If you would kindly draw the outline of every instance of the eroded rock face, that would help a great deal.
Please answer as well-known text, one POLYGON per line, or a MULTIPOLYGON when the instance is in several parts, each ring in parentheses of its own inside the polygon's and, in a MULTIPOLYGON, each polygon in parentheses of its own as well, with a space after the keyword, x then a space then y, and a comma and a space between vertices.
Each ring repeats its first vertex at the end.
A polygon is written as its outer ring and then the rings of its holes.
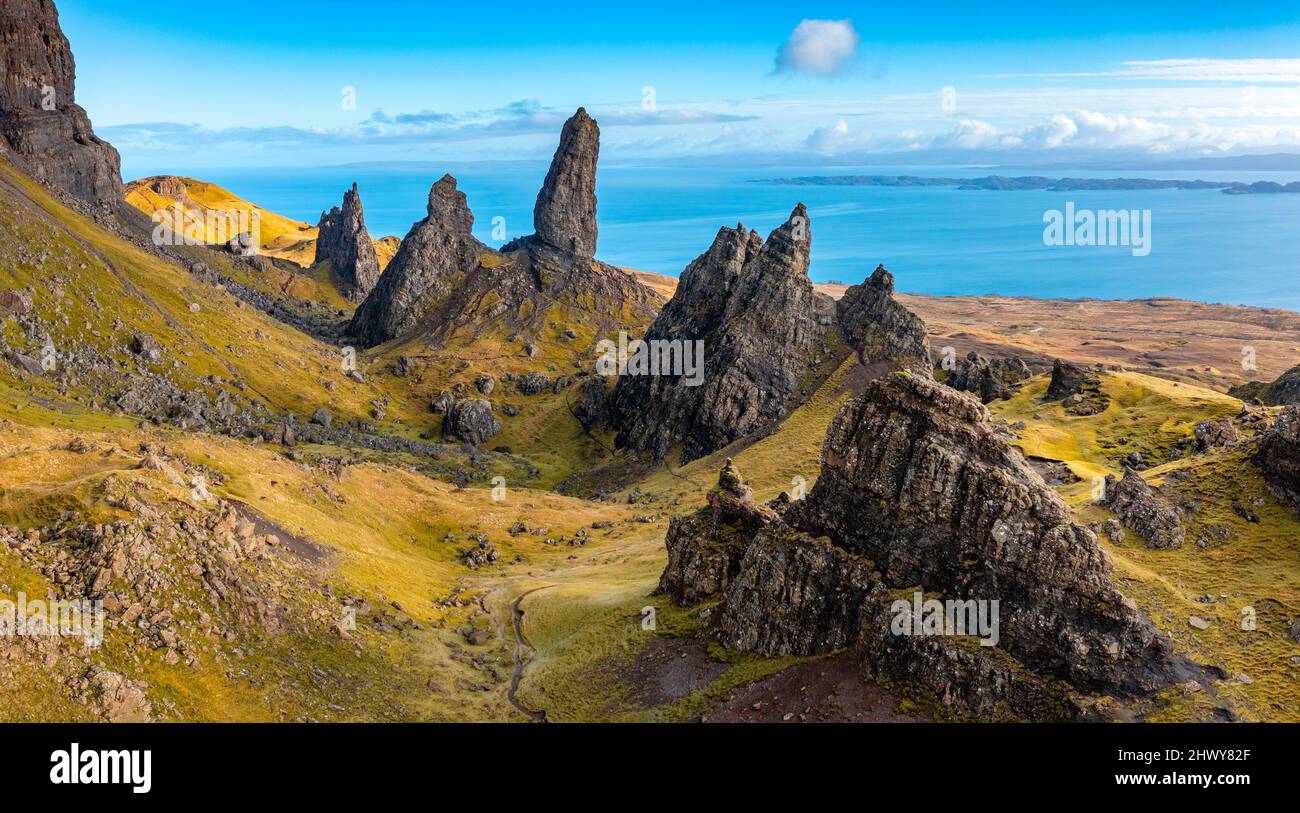
POLYGON ((719 483, 708 495, 708 507, 692 515, 675 517, 671 520, 666 540, 670 562, 660 580, 659 589, 673 598, 676 603, 685 606, 726 590, 737 572, 741 559, 755 534, 778 518, 771 508, 756 504, 751 489, 744 484, 732 461, 728 459, 720 474, 719 483))
POLYGON ((1264 435, 1254 459, 1271 487, 1278 496, 1300 511, 1300 405, 1290 405, 1280 414, 1273 428, 1264 435))
POLYGON ((471 235, 473 220, 465 194, 458 190, 455 178, 445 174, 430 190, 426 218, 414 224, 399 248, 397 253, 369 295, 357 310, 348 328, 348 333, 367 346, 378 344, 398 336, 416 327, 444 301, 464 273, 478 266, 480 254, 491 251, 471 235))
POLYGON ((534 207, 534 226, 536 239, 549 246, 581 258, 594 258, 597 238, 595 179, 599 150, 599 128, 582 107, 563 126, 559 144, 534 207))
MULTIPOLYGON (((822 471, 812 492, 754 533, 722 594, 716 631, 724 644, 772 655, 813 654, 859 644, 870 672, 882 677, 917 680, 951 706, 992 717, 1007 703, 1015 715, 1039 718, 1076 716, 1082 708, 1068 697, 1073 690, 1127 696, 1151 693, 1183 678, 1190 667, 1171 654, 1168 640, 1113 586, 1110 561, 1091 531, 1072 522, 1069 507, 992 428, 987 410, 973 398, 921 376, 899 371, 869 383, 863 395, 846 405, 831 424, 823 450, 822 471), (999 603, 995 646, 966 646, 952 636, 904 635, 892 628, 895 602, 918 592, 944 600, 999 603)), ((671 557, 666 583, 684 579, 681 563, 699 560, 680 552, 671 557)), ((718 535, 678 533, 678 547, 690 539, 716 540, 718 535)), ((701 578, 697 594, 717 584, 701 578)), ((728 549, 726 562, 733 562, 738 542, 728 549)))
POLYGON ((887 590, 874 574, 871 561, 836 547, 827 539, 814 539, 783 524, 772 524, 753 537, 751 543, 743 548, 743 555, 727 588, 719 620, 719 639, 727 647, 770 654, 809 654, 830 652, 863 641, 865 627, 887 590))
POLYGON ((955 389, 974 394, 985 404, 996 400, 1009 398, 1018 390, 1021 383, 1032 376, 1032 371, 1020 357, 996 357, 989 359, 972 350, 965 358, 958 361, 955 369, 950 371, 944 383, 955 389))
POLYGON ((1175 509, 1169 505, 1157 494, 1137 471, 1128 468, 1121 480, 1116 481, 1113 475, 1107 478, 1107 505, 1128 528, 1141 535, 1152 549, 1169 549, 1181 547, 1185 539, 1185 530, 1175 509))
POLYGON ((5 70, 0 82, 0 150, 8 152, 18 166, 38 182, 95 209, 117 211, 125 199, 118 152, 110 145, 96 136, 84 109, 75 103, 75 66, 70 46, 61 29, 53 0, 6 0, 0 8, 0 51, 5 70))
POLYGON ((631 369, 620 376, 610 401, 617 444, 661 459, 680 443, 683 464, 735 441, 770 429, 802 402, 856 349, 864 364, 889 368, 908 367, 928 376, 928 350, 924 323, 893 299, 893 276, 881 266, 867 281, 849 289, 839 303, 814 291, 807 274, 811 232, 807 209, 800 203, 766 241, 742 226, 721 229, 709 249, 685 269, 671 301, 662 310, 644 338, 649 345, 678 343, 685 348, 702 341, 703 376, 641 374, 631 369))
POLYGON ((683 366, 679 374, 642 374, 631 369, 619 378, 611 400, 618 444, 663 458, 675 444, 682 444, 682 462, 695 459, 778 420, 804 395, 812 369, 833 356, 823 340, 834 323, 833 301, 814 292, 807 276, 809 233, 807 211, 799 204, 785 224, 773 231, 766 242, 742 226, 721 229, 711 247, 685 269, 673 298, 661 312, 644 338, 652 346, 673 346, 687 355, 702 347, 703 370, 692 377, 683 366))
POLYGON ((837 304, 838 319, 847 339, 864 361, 893 360, 928 376, 929 349, 924 322, 894 299, 894 275, 879 264, 870 277, 862 283, 848 288, 837 304))
POLYGON ((500 431, 501 426, 493 414, 492 403, 483 399, 463 399, 453 403, 448 410, 443 425, 443 435, 445 439, 476 445, 481 445, 500 431))
POLYGON ((380 278, 380 267, 373 243, 365 225, 363 208, 356 183, 344 193, 342 207, 335 207, 321 215, 314 264, 330 260, 334 271, 343 284, 345 296, 354 301, 361 301, 368 295, 380 278))

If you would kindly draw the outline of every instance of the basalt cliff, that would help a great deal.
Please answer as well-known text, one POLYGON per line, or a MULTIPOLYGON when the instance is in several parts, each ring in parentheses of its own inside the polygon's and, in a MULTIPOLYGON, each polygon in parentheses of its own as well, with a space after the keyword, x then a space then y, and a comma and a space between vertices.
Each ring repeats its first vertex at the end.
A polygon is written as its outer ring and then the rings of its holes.
POLYGON ((75 65, 70 45, 60 26, 58 13, 52 0, 6 0, 0 10, 0 53, 5 56, 3 77, 0 81, 0 150, 37 182, 65 195, 71 201, 92 211, 117 210, 124 198, 119 155, 111 145, 96 136, 85 110, 75 103, 75 65))

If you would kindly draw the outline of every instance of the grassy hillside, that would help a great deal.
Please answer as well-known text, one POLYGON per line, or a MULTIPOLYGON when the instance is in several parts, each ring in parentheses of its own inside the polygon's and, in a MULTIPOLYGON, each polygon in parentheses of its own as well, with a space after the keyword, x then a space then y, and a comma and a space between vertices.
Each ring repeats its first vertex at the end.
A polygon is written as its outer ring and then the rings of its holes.
POLYGON ((1114 559, 1120 589, 1137 603, 1174 640, 1176 649, 1201 662, 1221 667, 1231 676, 1203 693, 1179 696, 1162 719, 1189 719, 1208 706, 1227 701, 1244 720, 1299 720, 1300 647, 1286 633, 1300 612, 1300 517, 1270 495, 1257 468, 1248 461, 1248 447, 1174 457, 1177 440, 1189 437, 1196 422, 1207 419, 1221 420, 1239 413, 1242 403, 1212 390, 1132 373, 1104 373, 1101 388, 1113 400, 1107 410, 1095 416, 1068 416, 1059 403, 1043 404, 1046 378, 1035 380, 1012 400, 991 404, 993 412, 1010 423, 1025 422, 1015 443, 1029 456, 1063 461, 1082 481, 1059 488, 1084 522, 1101 522, 1112 515, 1093 499, 1092 477, 1122 473, 1121 459, 1134 450, 1153 466, 1142 474, 1170 503, 1188 506, 1186 545, 1174 550, 1149 550, 1140 536, 1130 530, 1118 544, 1099 533, 1099 538, 1114 559), (1246 505, 1259 521, 1250 523, 1233 505, 1246 505), (1202 631, 1189 625, 1192 615, 1212 622, 1202 631), (1243 630, 1243 620, 1253 613, 1256 628, 1243 630))
MULTIPOLYGON (((109 593, 139 598, 148 610, 127 620, 125 607, 112 608, 106 644, 89 654, 64 641, 0 640, 0 658, 14 667, 0 677, 0 719, 105 719, 103 675, 140 688, 155 720, 527 720, 539 708, 552 720, 694 720, 751 682, 784 670, 794 662, 725 652, 695 641, 703 620, 653 595, 666 558, 662 540, 670 517, 700 507, 725 458, 732 457, 761 500, 815 484, 826 425, 866 378, 851 358, 774 431, 682 466, 653 466, 603 500, 564 496, 550 489, 598 469, 635 473, 607 432, 585 434, 569 409, 577 384, 526 397, 509 379, 540 371, 557 381, 589 368, 604 315, 554 304, 534 312, 469 318, 451 328, 445 347, 417 335, 358 354, 355 373, 341 363, 343 350, 251 305, 250 298, 282 309, 312 303, 322 318, 345 319, 349 306, 336 298, 328 265, 303 272, 275 263, 250 263, 201 246, 178 249, 182 262, 168 261, 71 212, 5 164, 0 166, 0 290, 31 301, 4 318, 0 350, 0 595, 59 593, 66 581, 101 572, 83 535, 120 521, 157 547, 156 578, 116 576, 109 593), (160 427, 118 407, 123 391, 154 388, 230 401, 251 414, 250 430, 292 419, 301 427, 322 407, 352 440, 288 446, 260 440, 257 431, 220 434, 160 427), (490 400, 504 429, 481 450, 439 443, 443 419, 429 405, 445 389, 490 400), (231 540, 232 526, 263 547, 250 554, 231 540), (209 579, 215 571, 231 594, 216 602, 209 579), (47 345, 54 347, 54 368, 40 367, 47 345), (490 395, 477 394, 482 376, 495 379, 490 395), (643 626, 647 606, 655 609, 654 629, 643 626), (158 641, 161 627, 181 644, 158 641)), ((1187 654, 1230 675, 1200 692, 1173 692, 1162 719, 1193 719, 1226 702, 1244 719, 1299 720, 1300 650, 1285 631, 1300 612, 1300 520, 1268 494, 1244 447, 1192 455, 1184 444, 1198 421, 1237 415, 1241 402, 1209 389, 1138 372, 1103 373, 1108 409, 1082 418, 1042 401, 1046 378, 1033 379, 1014 398, 989 405, 1027 456, 1064 463, 1081 481, 1058 487, 1085 523, 1110 517, 1091 497, 1091 478, 1114 473, 1134 451, 1151 467, 1143 473, 1167 499, 1189 507, 1187 544, 1178 550, 1150 551, 1136 534, 1104 544, 1114 559, 1119 585, 1187 654), (1206 631, 1188 625, 1192 614, 1211 621, 1206 631), (1253 611, 1256 629, 1241 629, 1246 610, 1253 611)), ((488 313, 496 301, 488 294, 475 306, 488 313)))
MULTIPOLYGON (((214 243, 219 237, 206 213, 256 213, 260 220, 261 250, 264 255, 288 260, 306 268, 313 264, 318 230, 316 226, 275 213, 243 199, 218 185, 191 178, 175 176, 155 176, 134 181, 127 185, 127 202, 148 216, 161 212, 160 221, 173 226, 176 203, 180 203, 189 222, 203 224, 203 240, 214 243)), ((390 236, 373 241, 381 268, 385 268, 396 252, 401 239, 390 236)), ((327 201, 322 201, 322 209, 328 209, 327 201)))

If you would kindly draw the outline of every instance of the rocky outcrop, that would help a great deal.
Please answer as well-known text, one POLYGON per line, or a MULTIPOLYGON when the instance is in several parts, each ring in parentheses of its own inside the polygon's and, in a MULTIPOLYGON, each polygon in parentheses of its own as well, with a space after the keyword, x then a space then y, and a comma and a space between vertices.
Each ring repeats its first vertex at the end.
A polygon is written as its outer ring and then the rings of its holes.
POLYGON ((1109 404, 1109 399, 1101 389, 1101 380, 1096 374, 1079 366, 1057 359, 1054 363, 1051 380, 1044 396, 1046 402, 1060 401, 1068 414, 1082 416, 1098 414, 1106 409, 1109 404))
POLYGON ((861 284, 849 287, 837 303, 837 312, 840 325, 849 343, 865 361, 893 360, 928 375, 929 349, 924 322, 894 299, 894 277, 882 264, 861 284))
MULTIPOLYGON (((1191 667, 1171 654, 1168 640, 1113 586, 1111 562, 1091 531, 1072 522, 1069 507, 992 428, 987 410, 974 399, 924 377, 900 371, 875 380, 834 418, 824 445, 821 473, 811 493, 754 533, 745 550, 721 595, 716 631, 724 644, 772 655, 813 654, 858 645, 872 674, 899 680, 917 679, 954 708, 986 716, 1069 717, 1083 708, 1067 697, 1075 691, 1123 696, 1144 695, 1183 679, 1191 667), (996 602, 998 626, 991 646, 963 646, 960 635, 911 634, 897 624, 899 602, 909 603, 915 594, 971 604, 996 602)), ((680 551, 671 558, 666 583, 686 580, 680 564, 697 559, 680 551)), ((706 534, 676 536, 679 548, 687 538, 717 539, 706 534)), ((704 579, 693 582, 699 594, 714 583, 704 579)))
POLYGON ((677 445, 683 463, 712 452, 740 438, 758 435, 772 428, 821 384, 854 349, 865 364, 880 367, 875 372, 906 366, 928 376, 928 348, 924 323, 893 299, 893 276, 881 266, 862 284, 850 287, 839 303, 814 290, 807 274, 811 235, 807 209, 799 203, 786 222, 764 240, 741 225, 721 228, 709 249, 684 269, 672 299, 661 311, 645 337, 651 357, 672 351, 689 358, 692 348, 699 347, 704 367, 701 374, 635 369, 630 362, 620 376, 611 398, 611 419, 617 431, 616 444, 662 459, 677 445))
POLYGON ((426 218, 414 224, 402 242, 395 257, 365 300, 358 308, 348 328, 348 333, 366 346, 378 344, 403 334, 419 325, 445 301, 462 275, 479 265, 479 255, 490 250, 472 236, 473 218, 464 193, 458 190, 455 178, 445 174, 429 191, 426 218))
POLYGON ((809 240, 807 212, 801 203, 766 242, 743 227, 721 229, 711 247, 684 270, 677 292, 646 333, 647 349, 661 358, 674 351, 685 362, 701 360, 704 368, 691 375, 684 362, 675 369, 629 366, 620 376, 611 400, 618 445, 648 452, 662 459, 674 445, 681 444, 681 462, 695 459, 779 420, 806 391, 810 371, 831 355, 823 340, 834 321, 833 302, 814 291, 807 275, 809 240))
POLYGON ((0 84, 0 149, 21 169, 38 182, 92 209, 119 211, 124 200, 119 154, 112 146, 95 135, 85 110, 75 103, 75 66, 70 46, 61 29, 53 0, 6 0, 0 8, 0 54, 5 68, 0 84))
POLYGON ((535 239, 546 245, 579 258, 592 258, 595 254, 597 238, 595 180, 599 149, 599 127, 581 106, 563 127, 559 144, 535 204, 534 213, 535 239))
POLYGON ((1185 531, 1177 512, 1160 497, 1137 471, 1127 468, 1123 478, 1117 481, 1113 476, 1108 476, 1106 482, 1106 503, 1108 508, 1119 516, 1124 525, 1144 538, 1151 549, 1171 549, 1181 547, 1185 539, 1185 531))
POLYGON ((380 278, 381 271, 373 243, 365 225, 363 208, 356 183, 344 193, 342 205, 322 213, 318 226, 319 232, 315 248, 314 264, 329 261, 344 290, 345 296, 354 301, 361 301, 369 294, 380 278))
POLYGON ((573 413, 586 431, 591 431, 607 423, 608 419, 608 391, 603 377, 589 377, 581 383, 577 389, 577 397, 572 407, 573 413))
MULTIPOLYGON (((513 240, 497 252, 478 242, 471 233, 474 222, 465 197, 447 175, 431 189, 427 218, 415 224, 377 284, 353 317, 347 333, 361 344, 374 345, 421 328, 435 345, 450 334, 493 332, 518 343, 518 352, 534 357, 557 315, 569 322, 569 334, 580 324, 585 335, 618 335, 619 330, 640 330, 651 321, 662 299, 624 271, 590 258, 595 246, 594 177, 599 131, 582 110, 569 122, 537 205, 536 234, 513 240)), ((566 332, 565 352, 575 352, 566 332)))
POLYGON ((1215 448, 1234 446, 1241 441, 1241 435, 1233 421, 1226 419, 1222 421, 1205 420, 1198 423, 1194 429, 1193 445, 1196 450, 1203 452, 1215 448))
POLYGON ((778 518, 773 509, 755 504, 751 489, 744 484, 732 460, 728 459, 720 474, 719 483, 707 496, 708 506, 695 514, 672 518, 666 538, 669 562, 660 580, 659 591, 670 595, 677 604, 685 606, 722 592, 728 588, 751 541, 758 532, 778 518))
POLYGON ((1021 384, 1034 374, 1021 358, 1015 356, 987 358, 973 350, 963 359, 957 361, 955 368, 949 372, 944 383, 955 389, 974 394, 985 404, 1000 399, 1008 399, 1017 392, 1021 384))
POLYGON ((481 445, 500 431, 501 425, 494 416, 492 405, 489 401, 482 399, 463 399, 453 403, 448 410, 443 423, 443 439, 477 445, 481 445))
POLYGON ((1261 439, 1259 449, 1254 458, 1272 489, 1278 496, 1300 511, 1300 405, 1290 405, 1280 414, 1275 424, 1261 439))
POLYGON ((1248 382, 1231 388, 1227 393, 1244 401, 1256 399, 1263 404, 1272 405, 1287 405, 1300 403, 1300 365, 1288 370, 1272 382, 1248 382))

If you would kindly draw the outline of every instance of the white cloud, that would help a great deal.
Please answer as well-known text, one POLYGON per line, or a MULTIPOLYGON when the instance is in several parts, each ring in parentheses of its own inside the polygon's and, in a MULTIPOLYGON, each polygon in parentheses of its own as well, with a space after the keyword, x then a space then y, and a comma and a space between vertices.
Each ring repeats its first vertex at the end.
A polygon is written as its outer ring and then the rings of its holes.
POLYGON ((1300 126, 1271 125, 1215 126, 1202 123, 1179 125, 1155 122, 1140 117, 1083 110, 1068 114, 1055 114, 1045 122, 1017 129, 1004 130, 984 121, 962 120, 950 132, 934 137, 927 146, 932 148, 1053 150, 1065 148, 1093 150, 1126 150, 1150 153, 1164 153, 1201 150, 1225 151, 1271 147, 1293 147, 1300 143, 1300 126))
POLYGON ((931 146, 938 148, 949 148, 982 149, 1004 146, 1002 142, 1003 137, 994 125, 983 121, 971 119, 962 119, 951 132, 937 137, 933 140, 931 146))
POLYGON ((1278 83, 1292 84, 1300 83, 1300 59, 1287 58, 1227 59, 1192 58, 1188 59, 1143 60, 1120 62, 1121 67, 1107 71, 1037 74, 1030 75, 1065 77, 1111 77, 1149 80, 1153 79, 1173 81, 1255 83, 1261 84, 1278 83))
POLYGON ((834 75, 844 70, 855 56, 860 40, 850 20, 825 20, 803 19, 779 50, 776 61, 776 72, 804 73, 822 75, 834 75))
POLYGON ((845 144, 849 134, 848 124, 841 118, 834 126, 816 128, 805 141, 805 146, 812 151, 824 154, 833 154, 845 144))

